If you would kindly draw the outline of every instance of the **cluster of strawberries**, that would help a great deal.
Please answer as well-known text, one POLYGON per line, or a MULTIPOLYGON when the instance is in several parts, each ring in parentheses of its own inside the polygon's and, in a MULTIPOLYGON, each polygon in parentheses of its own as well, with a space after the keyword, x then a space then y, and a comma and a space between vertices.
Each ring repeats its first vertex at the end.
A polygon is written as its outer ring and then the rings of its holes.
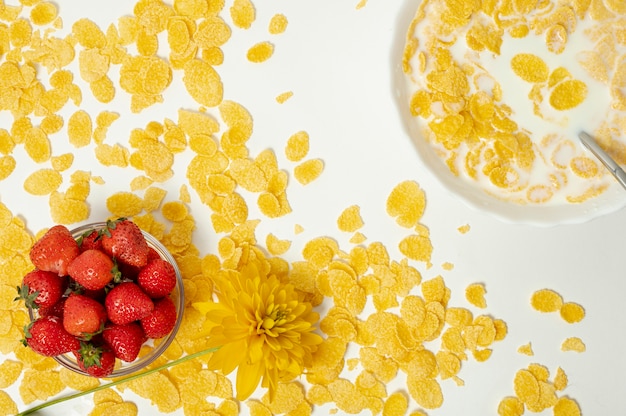
POLYGON ((74 354, 81 369, 94 377, 106 377, 112 373, 117 359, 127 362, 134 362, 146 340, 161 338, 169 334, 177 321, 177 308, 170 296, 177 282, 175 268, 149 246, 139 227, 129 219, 121 218, 115 221, 108 221, 106 227, 89 231, 75 240, 66 226, 56 225, 49 229, 31 248, 30 257, 35 269, 25 275, 16 300, 24 299, 27 307, 37 310, 38 317, 26 327, 23 343, 44 356, 55 356, 68 353, 74 354))

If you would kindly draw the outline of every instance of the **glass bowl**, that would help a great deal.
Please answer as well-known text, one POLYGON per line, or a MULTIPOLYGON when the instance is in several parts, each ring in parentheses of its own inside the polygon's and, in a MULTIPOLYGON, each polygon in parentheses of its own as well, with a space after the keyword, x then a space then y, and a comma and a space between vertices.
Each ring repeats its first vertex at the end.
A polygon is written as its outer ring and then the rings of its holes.
MULTIPOLYGON (((150 349, 143 348, 136 360, 129 362, 125 362, 117 359, 115 369, 107 378, 111 378, 129 375, 138 371, 144 368, 159 358, 170 345, 174 339, 181 324, 184 308, 184 293, 182 277, 180 270, 174 258, 168 250, 152 235, 142 230, 142 232, 149 246, 153 248, 159 254, 161 258, 169 262, 174 268, 176 275, 176 284, 170 296, 173 301, 177 311, 177 320, 171 332, 166 336, 157 340, 151 339, 144 343, 144 346, 150 346, 150 349)), ((84 375, 89 375, 79 367, 75 357, 71 352, 53 357, 59 364, 68 369, 84 375)), ((73 237, 77 239, 89 231, 102 229, 106 227, 106 222, 98 222, 84 225, 71 230, 70 231, 73 237)), ((29 309, 29 313, 31 320, 37 318, 37 311, 29 309)))

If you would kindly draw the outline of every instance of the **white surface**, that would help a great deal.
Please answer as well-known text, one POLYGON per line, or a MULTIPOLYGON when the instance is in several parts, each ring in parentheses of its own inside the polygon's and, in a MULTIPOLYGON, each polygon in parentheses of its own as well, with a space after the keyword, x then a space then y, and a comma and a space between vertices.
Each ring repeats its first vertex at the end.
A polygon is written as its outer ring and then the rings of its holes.
MULTIPOLYGON (((308 132, 312 141, 309 156, 323 158, 326 168, 319 180, 302 187, 292 178, 287 192, 294 213, 274 221, 257 215, 253 198, 249 199, 250 218, 262 218, 257 237, 262 243, 268 231, 294 242, 285 259, 299 261, 302 244, 315 236, 332 236, 347 250, 350 236, 337 230, 336 219, 343 209, 354 204, 360 205, 368 242, 383 241, 392 259, 401 260, 396 244, 411 231, 402 229, 385 212, 385 201, 392 188, 403 180, 416 180, 426 192, 428 203, 423 221, 430 229, 434 247, 431 270, 414 262, 425 280, 441 274, 452 291, 451 306, 468 306, 463 293, 468 283, 485 282, 488 307, 484 312, 508 322, 509 333, 505 340, 493 345, 493 356, 485 363, 465 362, 459 375, 466 385, 458 388, 451 379, 443 382, 445 399, 442 408, 426 412, 430 415, 466 415, 479 416, 495 414, 499 399, 512 393, 514 372, 534 362, 547 365, 553 375, 559 365, 569 376, 569 385, 564 394, 577 400, 586 415, 625 414, 626 405, 622 397, 622 379, 626 369, 624 323, 626 313, 622 231, 626 224, 626 212, 622 210, 586 223, 545 228, 511 224, 467 206, 448 192, 423 164, 405 130, 395 100, 393 74, 397 49, 418 2, 413 0, 369 0, 364 8, 356 10, 357 0, 256 0, 257 20, 250 30, 233 29, 233 36, 225 47, 226 62, 217 68, 225 85, 225 97, 243 104, 254 117, 254 135, 248 144, 253 155, 268 147, 275 149, 281 167, 292 172, 294 164, 286 161, 282 151, 288 137, 300 129, 308 132), (568 325, 555 314, 543 315, 532 310, 528 302, 533 291, 546 287, 559 291, 565 299, 584 305, 588 314, 580 324, 568 325), (261 40, 271 40, 276 46, 274 57, 262 64, 249 64, 244 55, 248 47, 261 40), (286 33, 276 36, 268 35, 267 24, 274 13, 282 13, 290 20, 286 33), (561 341, 570 336, 580 336, 588 347, 584 354, 560 352, 561 341), (532 342, 535 357, 528 357, 515 352, 520 345, 532 342), (273 98, 290 89, 295 95, 283 105, 277 104, 273 98), (472 231, 462 236, 456 228, 469 223, 472 231), (446 261, 455 264, 453 271, 444 271, 439 266, 446 261), (294 224, 301 224, 306 232, 294 236, 294 224)), ((1 184, 0 198, 13 212, 22 215, 31 231, 50 225, 46 198, 28 196, 20 186, 32 166, 18 150, 19 170, 1 184)), ((80 152, 73 169, 83 166, 106 179, 106 186, 92 186, 90 201, 93 221, 107 215, 104 202, 109 194, 128 189, 129 170, 106 169, 93 162, 90 151, 80 152)), ((157 106, 139 117, 126 114, 110 128, 108 142, 124 142, 131 128, 144 127, 147 120, 175 119, 175 108, 194 104, 178 101, 173 84, 166 97, 167 106, 157 106)), ((88 16, 105 27, 115 18, 132 10, 125 0, 108 0, 105 7, 75 0, 60 2, 66 29, 76 16, 88 16)), ((203 252, 214 251, 217 239, 208 220, 210 213, 193 194, 192 212, 199 226, 193 239, 203 252)), ((86 414, 92 406, 90 397, 49 409, 39 414, 86 414)), ((185 182, 185 155, 177 156, 176 177, 161 186, 171 191, 167 198, 176 200, 180 184, 185 182)), ((140 415, 156 414, 157 410, 131 394, 127 396, 141 405, 140 415)), ((388 393, 404 388, 399 384, 391 384, 388 393)), ((330 407, 317 408, 315 414, 327 414, 330 407)), ((242 403, 242 415, 249 409, 242 403)))

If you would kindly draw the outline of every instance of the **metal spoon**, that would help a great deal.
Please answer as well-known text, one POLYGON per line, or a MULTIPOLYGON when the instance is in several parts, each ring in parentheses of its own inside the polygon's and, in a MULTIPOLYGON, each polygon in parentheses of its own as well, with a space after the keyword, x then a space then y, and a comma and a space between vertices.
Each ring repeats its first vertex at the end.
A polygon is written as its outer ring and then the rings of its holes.
POLYGON ((585 147, 591 151, 605 166, 613 175, 622 186, 626 189, 626 173, 598 144, 593 137, 583 131, 579 133, 579 138, 585 147))

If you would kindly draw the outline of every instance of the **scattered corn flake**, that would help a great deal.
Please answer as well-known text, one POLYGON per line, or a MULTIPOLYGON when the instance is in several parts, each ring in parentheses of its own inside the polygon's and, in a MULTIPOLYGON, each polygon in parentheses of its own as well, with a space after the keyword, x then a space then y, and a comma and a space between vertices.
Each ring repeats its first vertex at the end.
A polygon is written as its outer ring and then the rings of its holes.
POLYGON ((565 339, 561 345, 561 350, 565 352, 566 351, 572 351, 581 353, 586 351, 586 347, 584 343, 580 338, 576 337, 570 337, 565 339))
POLYGON ((14 170, 16 166, 16 162, 13 156, 9 155, 5 155, 0 158, 0 180, 6 179, 14 170))
POLYGON ((432 378, 418 377, 408 373, 407 378, 407 385, 410 395, 417 403, 417 404, 426 409, 433 409, 441 407, 443 403, 443 396, 441 388, 437 380, 432 378))
POLYGON ((361 232, 357 232, 353 234, 349 241, 352 244, 361 244, 367 241, 367 237, 362 233, 361 232))
POLYGON ((256 18, 256 12, 255 8, 253 4, 250 0, 234 0, 233 4, 230 9, 230 15, 234 25, 239 28, 246 29, 250 28, 252 24, 256 18))
POLYGON ((96 378, 84 375, 68 369, 66 368, 60 368, 59 373, 60 379, 63 384, 72 389, 82 391, 88 390, 97 386, 100 385, 100 381, 96 378))
POLYGON ((120 191, 109 196, 106 200, 106 207, 111 214, 116 217, 132 217, 139 214, 143 209, 143 200, 137 195, 131 192, 120 191))
POLYGON ((401 240, 398 247, 401 253, 410 259, 423 262, 430 264, 433 247, 430 238, 418 235, 410 235, 401 240))
POLYGON ((8 359, 1 363, 0 364, 0 389, 5 389, 15 383, 21 374, 24 367, 24 365, 21 361, 9 360, 8 359))
POLYGON ((581 321, 585 316, 585 312, 584 308, 580 305, 576 303, 572 302, 565 302, 560 309, 560 315, 566 322, 571 323, 576 323, 581 321))
POLYGON ((117 387, 123 393, 126 387, 138 395, 151 401, 151 403, 156 405, 159 411, 166 413, 173 412, 181 405, 179 391, 170 379, 164 374, 158 372, 127 382, 117 387))
POLYGON ((283 104, 284 103, 293 96, 293 92, 291 91, 286 91, 276 96, 276 100, 279 104, 283 104))
POLYGON ((59 373, 51 370, 44 370, 40 371, 35 369, 27 368, 24 372, 19 388, 19 393, 25 405, 37 400, 45 400, 61 392, 65 387, 63 383, 61 382, 59 373))
POLYGON ((424 192, 416 182, 412 181, 404 181, 394 187, 387 199, 386 204, 387 213, 392 217, 396 218, 397 223, 403 227, 410 228, 415 226, 422 217, 425 209, 426 201, 424 192))
POLYGON ((562 368, 558 366, 553 382, 554 386, 557 391, 561 391, 565 389, 567 387, 568 383, 568 378, 566 374, 562 368))
POLYGON ((78 42, 82 46, 87 49, 98 49, 106 46, 106 37, 104 33, 96 23, 86 18, 83 18, 76 21, 72 26, 72 35, 78 42))
POLYGON ((563 300, 560 294, 550 289, 541 289, 533 293, 531 297, 531 306, 536 310, 540 312, 555 312, 560 310, 563 305, 563 300))
POLYGON ((270 42, 266 41, 262 41, 255 44, 249 48, 246 55, 248 60, 253 63, 261 63, 267 61, 273 55, 274 51, 274 45, 270 42))
POLYGON ((32 127, 29 131, 24 144, 24 148, 26 152, 33 161, 37 163, 42 163, 48 161, 51 156, 51 144, 49 139, 44 130, 38 127, 32 127))
POLYGON ((576 401, 568 397, 563 396, 559 398, 553 408, 553 412, 554 416, 581 416, 581 411, 576 401))
POLYGON ((56 191, 50 194, 49 200, 50 214, 53 222, 60 224, 72 224, 86 220, 89 216, 89 205, 84 200, 69 198, 64 194, 56 191))
POLYGON ((320 159, 310 159, 298 165, 294 168, 294 175, 297 181, 303 185, 307 185, 316 179, 320 176, 324 168, 324 162, 320 159))
POLYGON ((137 176, 131 180, 130 187, 131 191, 134 191, 143 190, 147 188, 154 183, 154 180, 146 176, 137 176))
POLYGON ((62 175, 57 171, 53 169, 40 169, 33 172, 24 180, 24 189, 29 193, 33 195, 47 195, 57 190, 63 181, 62 175))
POLYGON ((53 169, 59 172, 62 172, 68 169, 72 166, 74 159, 74 155, 71 153, 67 153, 57 156, 52 156, 50 162, 51 160, 51 165, 53 169))
POLYGON ((84 147, 90 143, 92 135, 92 123, 91 118, 87 112, 83 110, 78 110, 70 116, 68 121, 67 132, 70 143, 75 147, 84 147))
POLYGON ((288 160, 295 162, 302 160, 308 154, 309 150, 309 134, 305 131, 300 131, 295 133, 287 139, 287 144, 285 148, 285 154, 288 160))
POLYGON ((184 220, 188 216, 189 212, 186 205, 179 201, 170 201, 164 203, 161 208, 161 212, 165 219, 174 222, 179 222, 184 220))
POLYGON ((538 380, 535 377, 529 370, 523 369, 518 370, 514 378, 514 390, 517 397, 526 405, 533 405, 539 401, 540 393, 540 389, 538 380))
POLYGON ((288 24, 288 20, 286 16, 282 14, 278 13, 273 16, 270 21, 268 30, 270 34, 279 34, 283 33, 286 29, 288 24))
POLYGON ((192 98, 202 105, 209 107, 213 107, 217 105, 222 101, 223 95, 223 85, 219 74, 207 63, 198 59, 192 59, 184 65, 184 72, 183 81, 186 88, 192 98))
POLYGON ((354 232, 361 228, 364 224, 362 219, 360 215, 360 207, 357 205, 353 205, 343 210, 338 218, 337 223, 339 230, 347 232, 354 232))
POLYGON ((474 283, 467 286, 465 292, 465 296, 469 303, 479 308, 486 308, 487 304, 485 299, 486 289, 484 283, 474 283))
POLYGON ((119 403, 115 402, 105 402, 97 405, 87 416, 105 416, 113 414, 117 416, 138 416, 138 409, 136 404, 132 402, 123 402, 119 403))
POLYGON ((520 346, 517 350, 518 353, 529 356, 533 356, 534 354, 534 350, 533 352, 532 346, 530 342, 527 342, 529 343, 520 346))
POLYGON ((501 400, 498 406, 498 416, 522 416, 525 410, 523 402, 519 398, 512 396, 508 396, 501 400))
POLYGON ((301 233, 304 232, 304 228, 303 226, 299 224, 295 224, 294 227, 294 232, 296 235, 301 233))
POLYGON ((8 393, 4 390, 0 390, 0 414, 9 415, 18 414, 18 410, 17 405, 8 393))
POLYGON ((266 245, 268 250, 270 254, 275 255, 281 255, 285 253, 290 247, 292 243, 288 240, 281 240, 271 233, 269 233, 266 238, 266 245))
POLYGON ((105 166, 112 166, 125 167, 129 166, 130 157, 130 153, 128 149, 119 144, 111 145, 102 142, 95 147, 95 156, 100 163, 105 166))

